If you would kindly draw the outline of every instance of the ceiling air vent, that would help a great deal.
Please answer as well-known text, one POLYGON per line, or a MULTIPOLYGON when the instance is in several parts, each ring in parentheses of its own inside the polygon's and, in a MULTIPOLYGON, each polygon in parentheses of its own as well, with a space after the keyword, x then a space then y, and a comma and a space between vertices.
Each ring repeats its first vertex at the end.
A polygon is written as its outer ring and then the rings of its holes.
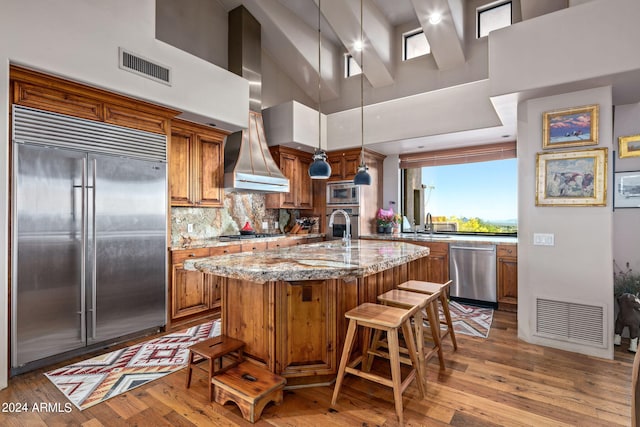
POLYGON ((138 55, 119 47, 119 67, 123 69, 154 80, 170 86, 171 84, 171 69, 167 67, 150 61, 138 55))
POLYGON ((591 305, 540 298, 536 298, 536 335, 559 340, 588 345, 595 347, 605 347, 605 307, 600 305, 591 305))

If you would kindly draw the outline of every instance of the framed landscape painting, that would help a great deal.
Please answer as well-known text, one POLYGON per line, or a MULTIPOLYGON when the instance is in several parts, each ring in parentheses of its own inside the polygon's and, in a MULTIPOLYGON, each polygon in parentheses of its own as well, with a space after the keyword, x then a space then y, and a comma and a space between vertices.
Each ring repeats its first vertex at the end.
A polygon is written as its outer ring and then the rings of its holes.
POLYGON ((572 147, 594 145, 598 145, 598 121, 599 105, 586 106, 547 112, 543 113, 543 148, 555 148, 572 147))
POLYGON ((631 136, 624 136, 618 138, 619 144, 619 158, 634 157, 640 157, 640 135, 633 135, 631 136))
POLYGON ((632 172, 616 172, 615 175, 614 209, 619 208, 640 208, 640 171, 634 171, 632 172))
POLYGON ((536 206, 606 206, 606 190, 607 148, 593 149, 567 152, 547 153, 537 153, 536 162, 536 206))

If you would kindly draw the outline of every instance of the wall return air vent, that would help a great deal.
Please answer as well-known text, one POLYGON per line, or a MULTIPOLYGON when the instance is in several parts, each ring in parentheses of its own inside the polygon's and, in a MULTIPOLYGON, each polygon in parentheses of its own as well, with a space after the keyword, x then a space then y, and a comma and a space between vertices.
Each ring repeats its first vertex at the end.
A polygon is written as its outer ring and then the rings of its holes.
POLYGON ((171 69, 167 67, 151 61, 120 47, 119 50, 119 67, 124 70, 146 77, 158 82, 171 86, 171 69))
POLYGON ((548 338, 602 348, 606 347, 605 334, 605 306, 591 305, 540 298, 536 298, 536 335, 548 338))

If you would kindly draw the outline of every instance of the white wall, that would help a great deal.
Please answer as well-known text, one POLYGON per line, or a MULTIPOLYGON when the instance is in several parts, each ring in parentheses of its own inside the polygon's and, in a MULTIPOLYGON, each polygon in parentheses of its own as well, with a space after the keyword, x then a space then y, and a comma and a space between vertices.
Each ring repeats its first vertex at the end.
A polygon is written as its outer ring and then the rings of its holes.
POLYGON ((635 29, 640 12, 640 2, 636 0, 618 0, 614 2, 603 0, 595 0, 526 21, 492 32, 489 38, 489 75, 491 83, 491 95, 499 95, 553 86, 610 75, 640 68, 640 55, 620 54, 637 51, 640 40, 640 33, 635 29))
POLYGON ((156 38, 201 58, 224 69, 228 68, 227 42, 228 36, 228 14, 219 2, 207 0, 156 0, 156 38))
MULTIPOLYGON (((535 207, 536 153, 542 152, 542 112, 565 108, 595 104, 600 105, 599 146, 609 148, 609 167, 611 163, 612 135, 612 111, 611 86, 588 90, 529 100, 519 104, 518 127, 518 219, 518 337, 528 342, 605 358, 613 359, 613 309, 612 228, 611 191, 607 196, 607 207, 535 207), (581 303, 597 306, 603 304, 605 308, 605 334, 607 342, 606 348, 598 348, 535 336, 536 297, 581 303), (555 246, 533 246, 533 233, 552 233, 555 237, 555 246)), ((607 170, 607 180, 610 176, 610 166, 607 170)), ((554 149, 545 152, 558 152, 562 150, 554 149)))
MULTIPOLYGON (((614 243, 613 252, 613 257, 619 267, 624 269, 627 261, 635 272, 640 272, 640 208, 630 208, 628 209, 616 209, 613 214, 614 243)), ((615 165, 615 171, 640 171, 640 157, 634 157, 621 159, 617 157, 619 152, 618 143, 618 136, 640 135, 640 104, 615 106, 615 112, 613 148, 616 152, 615 165)), ((616 190, 612 183, 610 187, 613 194, 616 190)))
POLYGON ((8 357, 7 341, 8 333, 8 255, 9 251, 8 220, 8 191, 9 147, 8 134, 9 64, 13 63, 144 100, 188 112, 191 118, 216 122, 220 127, 235 130, 246 127, 248 106, 248 83, 238 76, 155 39, 155 0, 111 0, 104 2, 76 0, 3 0, 0 16, 0 100, 0 146, 0 231, 0 337, 0 389, 7 386, 8 357), (133 52, 173 68, 173 86, 167 86, 122 70, 118 68, 118 46, 123 46, 133 52))

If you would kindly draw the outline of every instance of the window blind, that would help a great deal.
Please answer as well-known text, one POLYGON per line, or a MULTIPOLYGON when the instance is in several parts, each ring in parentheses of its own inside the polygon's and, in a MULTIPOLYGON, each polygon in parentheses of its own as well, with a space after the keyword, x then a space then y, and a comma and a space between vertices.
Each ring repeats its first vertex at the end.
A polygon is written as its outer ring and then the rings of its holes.
POLYGON ((457 148, 406 154, 400 155, 400 168, 404 169, 446 165, 480 162, 515 158, 517 154, 515 141, 476 146, 464 147, 457 148))

